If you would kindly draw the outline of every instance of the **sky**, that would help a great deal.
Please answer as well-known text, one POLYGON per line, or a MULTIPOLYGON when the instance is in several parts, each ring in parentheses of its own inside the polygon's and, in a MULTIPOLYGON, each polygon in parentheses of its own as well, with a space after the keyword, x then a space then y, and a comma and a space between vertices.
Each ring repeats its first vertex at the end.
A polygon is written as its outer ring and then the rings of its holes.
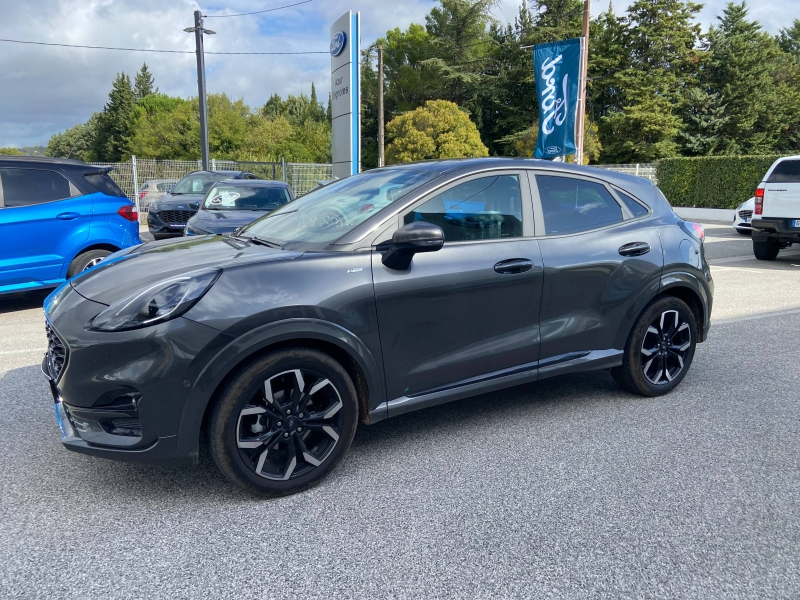
MULTIPOLYGON (((123 71, 133 76, 146 61, 161 92, 184 97, 197 96, 195 54, 163 54, 35 46, 0 42, 0 147, 13 146, 45 145, 51 135, 84 121, 104 105, 114 76, 123 71)), ((156 49, 194 50, 194 37, 182 29, 193 25, 193 11, 199 7, 195 0, 0 0, 0 38, 41 42, 156 49)), ((207 18, 205 27, 217 33, 206 38, 206 50, 222 52, 323 51, 328 49, 330 24, 348 10, 361 11, 363 47, 394 27, 406 28, 412 22, 424 23, 424 18, 434 4, 432 0, 313 0, 304 4, 258 16, 207 18)), ((242 98, 252 107, 259 107, 272 95, 308 93, 313 81, 322 100, 330 88, 328 53, 294 56, 206 56, 208 93, 226 92, 232 98, 242 98)), ((751 1, 751 17, 758 19, 767 30, 774 34, 800 16, 800 0, 751 1)), ((201 7, 207 16, 256 11, 294 3, 300 0, 210 0, 201 7)), ((499 0, 494 16, 505 22, 512 21, 522 0, 499 0)), ((722 10, 726 0, 709 0, 697 18, 706 28, 722 10)), ((607 0, 593 0, 592 11, 594 16, 608 6, 607 0)), ((629 1, 614 0, 615 11, 623 12, 629 1)))

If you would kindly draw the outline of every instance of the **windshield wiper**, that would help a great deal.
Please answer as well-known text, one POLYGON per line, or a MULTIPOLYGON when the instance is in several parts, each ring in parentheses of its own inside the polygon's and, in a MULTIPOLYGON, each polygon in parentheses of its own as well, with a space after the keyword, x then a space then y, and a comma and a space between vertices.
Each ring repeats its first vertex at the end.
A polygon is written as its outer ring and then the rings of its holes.
POLYGON ((243 239, 250 241, 259 245, 263 245, 268 247, 281 249, 282 245, 276 242, 255 236, 250 237, 246 236, 239 236, 243 239))

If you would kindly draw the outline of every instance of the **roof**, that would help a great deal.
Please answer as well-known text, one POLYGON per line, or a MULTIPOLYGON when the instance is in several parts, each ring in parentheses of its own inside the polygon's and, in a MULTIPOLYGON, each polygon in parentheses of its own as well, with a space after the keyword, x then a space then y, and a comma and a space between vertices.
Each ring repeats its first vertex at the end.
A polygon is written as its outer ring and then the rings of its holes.
POLYGON ((227 185, 236 186, 259 187, 289 187, 286 182, 276 180, 246 179, 229 179, 220 181, 217 183, 223 183, 227 185))
POLYGON ((8 164, 15 163, 25 167, 33 167, 37 166, 54 168, 69 171, 73 171, 84 174, 110 171, 113 167, 112 165, 104 166, 98 166, 73 159, 46 157, 22 156, 0 156, 0 163, 8 164))

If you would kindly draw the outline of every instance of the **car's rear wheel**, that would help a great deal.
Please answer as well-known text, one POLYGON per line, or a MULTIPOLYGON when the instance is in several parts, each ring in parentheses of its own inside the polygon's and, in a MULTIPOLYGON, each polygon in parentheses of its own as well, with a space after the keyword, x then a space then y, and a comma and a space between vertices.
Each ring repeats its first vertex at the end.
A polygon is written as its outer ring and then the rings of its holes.
POLYGON ((220 394, 210 420, 209 436, 211 453, 217 465, 226 477, 241 487, 257 495, 277 497, 298 492, 316 484, 338 465, 352 441, 357 426, 358 408, 356 392, 351 379, 339 363, 320 351, 302 348, 277 351, 247 363, 237 371, 220 394))
POLYGON ((97 265, 106 257, 112 253, 112 251, 100 249, 86 251, 79 255, 71 262, 67 272, 67 279, 71 278, 79 273, 84 271, 97 265))
POLYGON ((773 239, 769 239, 766 241, 753 241, 753 249, 755 257, 759 260, 765 260, 770 261, 775 259, 778 255, 780 248, 779 242, 773 239))
POLYGON ((646 396, 659 396, 667 393, 676 387, 685 376, 692 362, 696 345, 696 323, 693 313, 682 300, 672 297, 663 297, 650 304, 640 315, 631 331, 624 350, 622 366, 611 369, 611 373, 616 382, 629 391, 646 396))

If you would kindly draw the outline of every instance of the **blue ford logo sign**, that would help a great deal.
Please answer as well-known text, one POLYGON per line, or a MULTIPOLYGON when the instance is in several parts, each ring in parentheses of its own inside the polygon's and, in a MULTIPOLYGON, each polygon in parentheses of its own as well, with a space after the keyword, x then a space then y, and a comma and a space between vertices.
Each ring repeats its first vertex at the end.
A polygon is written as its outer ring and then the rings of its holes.
POLYGON ((330 54, 333 56, 337 56, 341 54, 346 44, 347 35, 342 31, 340 31, 335 33, 331 39, 330 46, 330 54))

